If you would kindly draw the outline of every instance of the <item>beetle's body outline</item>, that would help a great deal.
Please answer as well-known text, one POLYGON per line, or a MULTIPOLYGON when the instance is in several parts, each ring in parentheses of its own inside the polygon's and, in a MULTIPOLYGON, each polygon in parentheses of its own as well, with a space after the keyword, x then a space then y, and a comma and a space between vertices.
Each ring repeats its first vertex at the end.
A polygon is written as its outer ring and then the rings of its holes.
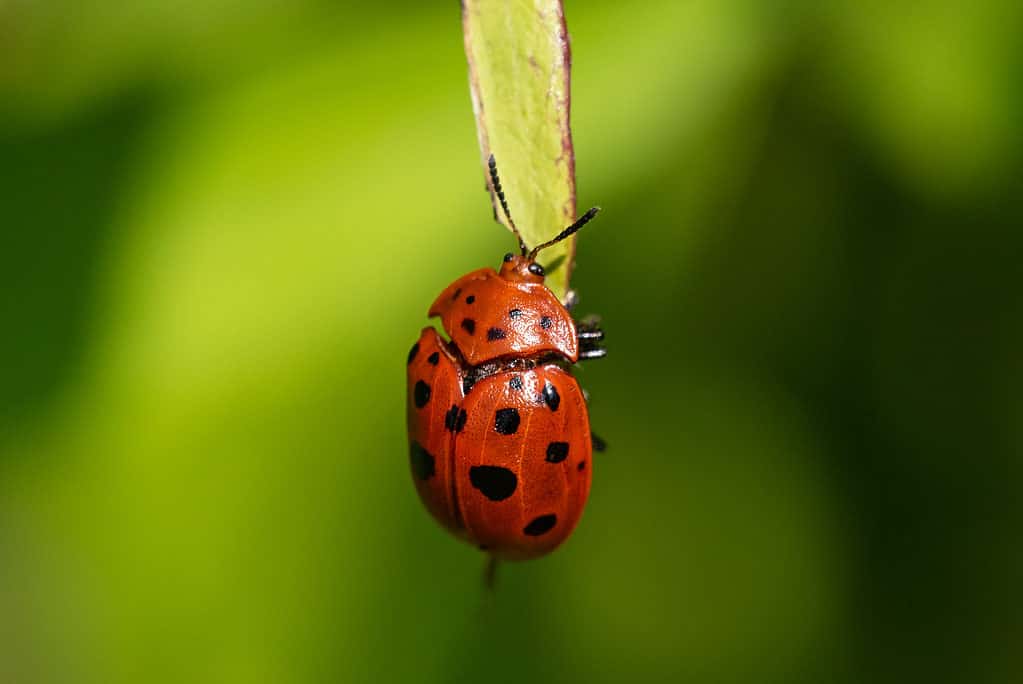
POLYGON ((594 318, 577 323, 569 311, 544 284, 545 273, 535 256, 543 249, 575 233, 595 216, 599 208, 593 208, 552 240, 528 250, 511 219, 492 155, 489 166, 495 192, 518 240, 521 254, 506 254, 499 272, 487 267, 464 275, 442 291, 428 311, 431 317, 440 317, 447 341, 432 327, 424 327, 407 360, 407 419, 410 465, 417 490, 426 508, 447 530, 499 559, 514 560, 534 558, 550 552, 568 538, 580 518, 590 491, 593 444, 603 444, 591 434, 585 394, 572 374, 572 366, 581 359, 600 358, 607 352, 600 345, 604 335, 594 318))

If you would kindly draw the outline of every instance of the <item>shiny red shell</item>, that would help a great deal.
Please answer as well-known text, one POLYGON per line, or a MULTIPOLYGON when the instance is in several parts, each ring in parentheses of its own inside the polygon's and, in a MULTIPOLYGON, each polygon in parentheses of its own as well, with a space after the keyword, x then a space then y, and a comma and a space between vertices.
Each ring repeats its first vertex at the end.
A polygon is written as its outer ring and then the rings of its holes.
POLYGON ((459 278, 440 294, 429 310, 429 316, 440 316, 444 328, 469 365, 477 365, 498 357, 535 355, 544 352, 558 352, 571 362, 578 360, 578 344, 574 322, 568 312, 553 293, 541 282, 515 282, 489 268, 483 268, 459 278))
POLYGON ((442 292, 430 309, 430 316, 439 316, 451 341, 445 341, 433 327, 426 327, 409 354, 407 412, 410 464, 418 494, 431 514, 453 534, 497 557, 509 560, 531 559, 552 551, 570 535, 581 515, 590 490, 592 444, 588 414, 582 391, 569 369, 579 356, 575 321, 539 277, 528 272, 529 261, 516 256, 500 270, 481 269, 460 278, 442 292))

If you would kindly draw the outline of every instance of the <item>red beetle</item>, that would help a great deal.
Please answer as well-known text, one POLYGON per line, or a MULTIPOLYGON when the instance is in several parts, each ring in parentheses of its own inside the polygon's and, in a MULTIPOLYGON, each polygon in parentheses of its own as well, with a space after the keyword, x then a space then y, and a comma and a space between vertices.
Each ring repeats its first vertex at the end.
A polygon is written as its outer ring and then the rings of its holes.
POLYGON ((553 239, 528 251, 510 216, 492 155, 489 162, 494 191, 520 244, 521 255, 506 254, 499 273, 487 267, 462 276, 443 291, 430 308, 429 316, 439 316, 451 341, 445 341, 433 327, 426 327, 408 354, 408 429, 411 472, 420 497, 431 514, 452 533, 503 560, 531 559, 550 552, 568 537, 581 516, 590 488, 592 449, 603 445, 591 434, 585 396, 570 370, 577 360, 603 357, 607 353, 599 344, 604 335, 593 319, 576 324, 568 310, 544 284, 545 270, 534 260, 538 252, 574 234, 597 214, 596 206, 553 239))

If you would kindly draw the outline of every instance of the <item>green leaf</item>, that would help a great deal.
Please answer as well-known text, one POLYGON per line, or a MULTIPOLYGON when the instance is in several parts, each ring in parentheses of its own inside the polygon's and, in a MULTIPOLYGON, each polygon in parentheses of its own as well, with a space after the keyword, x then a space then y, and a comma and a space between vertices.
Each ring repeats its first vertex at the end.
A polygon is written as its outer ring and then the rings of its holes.
MULTIPOLYGON (((577 219, 572 138, 569 124, 570 106, 570 49, 561 0, 462 0, 462 11, 465 46, 469 67, 470 86, 481 152, 481 160, 498 221, 508 224, 497 203, 486 169, 489 155, 495 155, 502 185, 514 222, 530 248, 552 238, 577 219)), ((574 258, 575 235, 543 251, 538 259, 547 269, 547 285, 562 299, 566 293, 574 258)))

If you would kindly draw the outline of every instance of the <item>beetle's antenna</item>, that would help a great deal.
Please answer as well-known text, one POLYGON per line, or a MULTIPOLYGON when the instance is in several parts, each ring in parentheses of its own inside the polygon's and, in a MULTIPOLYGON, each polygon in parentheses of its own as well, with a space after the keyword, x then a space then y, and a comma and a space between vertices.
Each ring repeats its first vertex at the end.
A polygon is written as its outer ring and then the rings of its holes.
POLYGON ((488 161, 489 172, 492 181, 493 189, 498 198, 504 213, 513 232, 518 240, 522 256, 526 256, 527 248, 521 235, 517 229, 510 213, 500 181, 494 155, 490 154, 488 161))
POLYGON ((590 209, 581 217, 551 240, 535 247, 528 255, 528 259, 532 261, 538 252, 563 240, 572 235, 578 231, 595 217, 600 210, 600 207, 596 206, 590 209))

